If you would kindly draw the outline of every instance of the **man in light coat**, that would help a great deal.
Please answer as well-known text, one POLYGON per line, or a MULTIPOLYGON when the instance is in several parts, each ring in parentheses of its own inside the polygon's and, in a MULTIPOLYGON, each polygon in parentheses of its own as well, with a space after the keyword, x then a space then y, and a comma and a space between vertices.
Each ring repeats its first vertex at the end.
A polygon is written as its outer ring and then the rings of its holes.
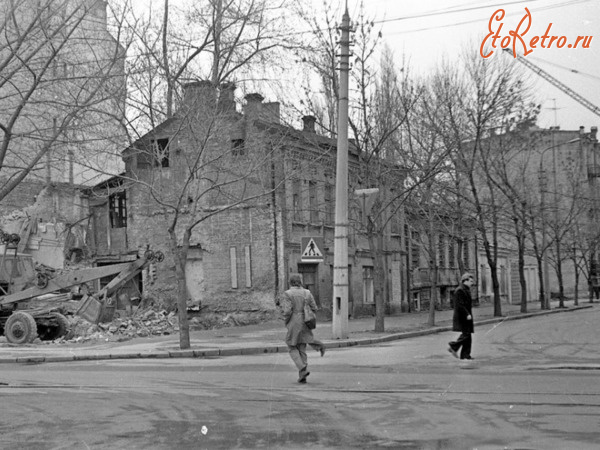
POLYGON ((314 337, 312 331, 305 325, 304 306, 306 302, 314 313, 317 309, 315 301, 310 291, 302 287, 302 279, 300 274, 291 274, 289 279, 290 289, 284 292, 280 300, 280 306, 287 331, 286 337, 285 341, 288 347, 291 358, 295 364, 299 371, 298 383, 306 383, 306 379, 310 372, 308 372, 306 348, 307 344, 311 346, 321 353, 322 357, 325 353, 325 345, 314 337))

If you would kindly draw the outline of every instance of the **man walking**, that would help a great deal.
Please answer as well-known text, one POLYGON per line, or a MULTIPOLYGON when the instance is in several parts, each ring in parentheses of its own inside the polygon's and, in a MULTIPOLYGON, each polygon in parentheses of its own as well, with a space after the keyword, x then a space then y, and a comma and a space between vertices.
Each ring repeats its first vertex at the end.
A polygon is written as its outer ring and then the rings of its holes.
POLYGON ((464 273, 461 278, 461 283, 455 292, 453 323, 453 331, 457 331, 461 333, 456 341, 449 342, 449 346, 448 351, 455 357, 459 357, 458 352, 460 348, 460 359, 471 360, 472 335, 474 328, 472 313, 472 301, 470 288, 474 283, 474 277, 469 273, 464 273))
POLYGON ((284 292, 281 299, 280 306, 287 330, 286 339, 285 341, 288 346, 290 356, 299 371, 298 383, 306 383, 306 379, 310 373, 308 370, 308 360, 306 350, 307 344, 319 351, 321 356, 324 356, 326 349, 325 345, 314 337, 312 330, 308 328, 305 322, 305 314, 304 312, 305 304, 315 313, 317 309, 315 301, 310 291, 302 287, 302 278, 300 274, 291 274, 289 279, 290 289, 284 292))

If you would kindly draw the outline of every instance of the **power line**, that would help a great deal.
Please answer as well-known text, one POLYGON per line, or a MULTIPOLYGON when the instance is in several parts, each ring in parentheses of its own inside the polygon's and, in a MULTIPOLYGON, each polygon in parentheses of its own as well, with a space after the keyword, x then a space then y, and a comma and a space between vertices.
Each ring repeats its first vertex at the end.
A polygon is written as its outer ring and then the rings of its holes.
POLYGON ((563 69, 576 74, 588 77, 593 79, 600 80, 600 77, 593 75, 574 69, 551 62, 535 57, 530 57, 530 58, 541 62, 550 65, 563 69))
MULTIPOLYGON (((491 5, 485 5, 459 9, 454 9, 446 8, 417 15, 400 17, 392 19, 385 19, 374 22, 376 23, 382 23, 398 21, 419 18, 428 17, 438 15, 472 11, 482 9, 486 9, 519 3, 523 3, 523 0, 514 0, 514 1, 502 3, 491 5)), ((538 0, 530 0, 530 2, 540 1, 538 0)))
MULTIPOLYGON (((479 22, 480 23, 486 18, 478 18, 459 22, 455 22, 450 24, 427 27, 387 33, 387 35, 406 34, 416 32, 426 31, 462 25, 479 22)), ((551 9, 560 8, 565 6, 569 6, 581 3, 589 2, 591 0, 573 0, 543 7, 537 9, 537 11, 541 11, 551 9)), ((399 18, 380 21, 375 21, 375 23, 379 23, 393 21, 398 21, 408 19, 415 19, 429 16, 445 14, 453 12, 458 12, 458 10, 455 11, 445 12, 426 13, 422 15, 408 16, 399 18)), ((486 8, 491 8, 504 5, 504 4, 488 5, 486 8)), ((463 10, 465 11, 484 8, 482 7, 473 7, 473 8, 463 10)), ((514 16, 523 13, 511 13, 506 16, 514 16)), ((521 1, 516 1, 505 4, 520 3, 524 3, 521 1)), ((535 2, 539 0, 531 0, 535 2)))

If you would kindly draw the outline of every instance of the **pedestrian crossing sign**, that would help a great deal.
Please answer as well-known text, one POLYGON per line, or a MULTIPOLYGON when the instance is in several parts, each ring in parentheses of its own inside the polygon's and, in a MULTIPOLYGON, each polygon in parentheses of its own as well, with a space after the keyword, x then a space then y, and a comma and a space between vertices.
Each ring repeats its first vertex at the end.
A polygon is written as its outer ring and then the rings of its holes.
POLYGON ((315 238, 302 238, 302 248, 304 249, 300 258, 304 261, 311 261, 320 260, 324 259, 322 250, 323 246, 323 238, 313 237, 315 238))

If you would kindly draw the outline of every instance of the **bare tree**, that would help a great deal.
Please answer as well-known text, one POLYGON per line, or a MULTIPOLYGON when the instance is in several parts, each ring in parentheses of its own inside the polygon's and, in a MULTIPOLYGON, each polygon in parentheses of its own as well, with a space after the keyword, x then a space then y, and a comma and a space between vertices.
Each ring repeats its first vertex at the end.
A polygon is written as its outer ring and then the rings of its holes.
POLYGON ((140 131, 155 127, 164 120, 172 116, 178 102, 181 85, 195 79, 209 80, 216 86, 233 81, 239 87, 247 86, 251 89, 267 85, 276 85, 274 74, 284 66, 288 60, 285 50, 290 51, 304 46, 298 34, 286 33, 286 21, 289 17, 287 0, 274 3, 263 0, 215 0, 193 4, 187 9, 178 9, 169 4, 169 0, 163 0, 160 19, 154 17, 155 11, 150 8, 147 17, 134 17, 136 44, 129 62, 131 107, 134 112, 130 118, 133 126, 140 131))
POLYGON ((461 176, 465 181, 469 189, 469 208, 476 218, 483 246, 491 273, 494 296, 494 316, 502 316, 497 266, 499 245, 499 226, 501 222, 502 199, 498 197, 500 193, 489 177, 493 162, 492 151, 489 141, 492 136, 507 129, 516 119, 523 106, 527 104, 527 89, 513 65, 506 64, 498 58, 484 60, 474 53, 466 52, 462 60, 464 65, 459 77, 455 77, 452 70, 447 82, 443 83, 452 94, 445 98, 443 110, 447 112, 448 127, 453 130, 453 136, 450 142, 456 149, 454 160, 461 176))
POLYGON ((518 258, 518 270, 521 295, 520 304, 522 313, 527 312, 527 287, 525 273, 525 256, 527 249, 526 243, 531 227, 530 204, 535 201, 536 186, 530 175, 531 171, 531 155, 530 148, 532 139, 528 129, 535 121, 539 108, 533 106, 519 122, 515 130, 493 137, 489 140, 494 150, 489 157, 493 159, 488 176, 504 198, 508 206, 499 217, 503 223, 512 223, 513 227, 507 226, 502 233, 516 238, 518 258))
POLYGON ((165 230, 167 237, 168 258, 172 258, 177 289, 177 304, 180 327, 180 348, 189 348, 189 326, 187 318, 188 291, 185 271, 191 242, 198 246, 205 226, 212 219, 244 208, 265 209, 266 198, 273 195, 280 182, 270 176, 274 169, 276 144, 264 146, 250 144, 242 131, 235 147, 224 136, 224 130, 241 129, 240 118, 236 111, 235 87, 247 88, 259 85, 285 64, 284 50, 293 50, 302 45, 298 35, 286 31, 286 0, 276 4, 262 0, 216 0, 206 3, 196 3, 188 10, 176 10, 168 0, 164 0, 159 22, 150 14, 145 18, 132 19, 137 28, 132 31, 136 38, 135 52, 130 61, 131 107, 130 125, 134 136, 142 136, 125 153, 125 159, 134 162, 139 154, 146 161, 162 161, 165 157, 175 165, 169 170, 176 179, 170 178, 161 170, 160 164, 149 162, 150 167, 139 171, 128 170, 127 177, 132 192, 147 192, 141 203, 159 211, 163 219, 156 225, 165 230), (200 97, 178 99, 185 83, 199 78, 203 80, 187 83, 202 85, 200 97), (159 144, 161 133, 168 135, 169 143, 159 144))
POLYGON ((307 36, 306 49, 297 56, 307 68, 302 85, 302 91, 303 97, 300 103, 315 117, 323 132, 332 137, 336 136, 337 130, 337 105, 339 92, 338 61, 338 46, 336 40, 336 34, 337 26, 335 16, 337 12, 330 3, 323 1, 319 11, 315 11, 302 4, 298 3, 298 15, 309 25, 311 32, 307 36))
MULTIPOLYGON (((4 181, 0 190, 0 201, 29 176, 48 181, 54 180, 76 182, 90 181, 114 161, 116 147, 115 142, 105 138, 109 129, 117 140, 121 130, 121 120, 112 113, 119 109, 124 97, 123 58, 124 49, 107 30, 106 5, 103 1, 85 0, 74 2, 65 0, 21 1, 8 0, 0 8, 0 93, 1 105, 0 110, 0 176, 4 181), (89 174, 84 173, 86 168, 91 170, 89 174)), ((114 18, 115 30, 120 28, 119 18, 114 18)))
MULTIPOLYGON (((581 231, 581 223, 586 223, 590 218, 590 211, 593 211, 587 176, 587 169, 584 165, 582 150, 584 136, 581 134, 575 148, 567 146, 558 146, 553 164, 560 166, 560 176, 558 170, 554 171, 553 180, 553 192, 554 202, 549 226, 553 237, 553 246, 550 253, 550 259, 555 269, 559 285, 559 307, 564 307, 565 293, 563 266, 565 260, 572 260, 576 258, 574 248, 580 247, 584 248, 575 238, 581 231)), ((576 277, 580 274, 575 263, 576 277)))

